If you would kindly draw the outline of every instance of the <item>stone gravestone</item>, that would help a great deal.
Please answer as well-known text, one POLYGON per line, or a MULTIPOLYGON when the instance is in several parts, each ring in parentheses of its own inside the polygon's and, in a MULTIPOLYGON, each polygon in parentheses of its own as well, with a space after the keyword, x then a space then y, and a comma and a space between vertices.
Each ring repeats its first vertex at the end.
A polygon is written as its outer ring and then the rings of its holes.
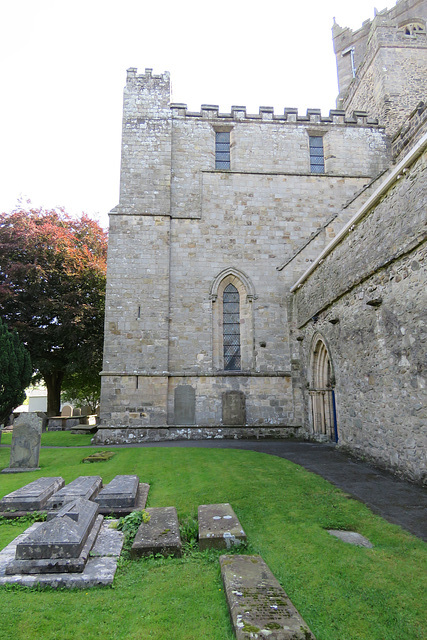
POLYGON ((42 429, 42 419, 35 413, 22 413, 14 423, 10 456, 9 468, 2 470, 2 473, 6 473, 23 472, 38 469, 42 429))
POLYGON ((141 524, 135 537, 131 550, 131 556, 135 558, 159 553, 165 556, 172 556, 181 557, 182 553, 182 544, 180 536, 179 525, 177 514, 175 507, 160 507, 156 508, 149 508, 146 510, 150 517, 150 521, 141 524))
POLYGON ((63 487, 65 483, 62 477, 42 477, 3 497, 0 501, 0 514, 10 511, 14 514, 21 512, 38 511, 44 509, 48 499, 57 491, 63 487))
POLYGON ((49 510, 54 510, 60 508, 64 505, 79 498, 89 500, 93 500, 98 494, 102 487, 102 478, 99 476, 79 476, 79 477, 58 491, 52 496, 49 499, 46 504, 46 508, 49 510))
POLYGON ((267 565, 260 556, 225 555, 220 557, 221 572, 224 584, 226 596, 233 626, 237 640, 246 640, 250 638, 271 638, 275 640, 315 640, 315 637, 267 565))
POLYGON ((180 385, 175 388, 174 395, 174 421, 175 425, 195 425, 195 389, 190 385, 180 385))
POLYGON ((225 426, 241 426, 246 424, 246 418, 245 395, 242 391, 227 391, 222 394, 222 424, 225 426))
POLYGON ((198 508, 199 538, 199 549, 203 550, 211 548, 218 549, 227 549, 246 542, 246 535, 234 511, 229 503, 201 505, 198 508))

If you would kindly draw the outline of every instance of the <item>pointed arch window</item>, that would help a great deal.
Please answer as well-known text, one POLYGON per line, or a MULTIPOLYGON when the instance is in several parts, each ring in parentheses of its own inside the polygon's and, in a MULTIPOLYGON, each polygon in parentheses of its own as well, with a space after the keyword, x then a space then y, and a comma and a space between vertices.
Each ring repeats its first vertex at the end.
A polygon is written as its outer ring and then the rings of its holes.
POLYGON ((224 369, 237 371, 241 370, 240 326, 240 296, 236 287, 230 283, 225 287, 223 295, 223 333, 224 369))

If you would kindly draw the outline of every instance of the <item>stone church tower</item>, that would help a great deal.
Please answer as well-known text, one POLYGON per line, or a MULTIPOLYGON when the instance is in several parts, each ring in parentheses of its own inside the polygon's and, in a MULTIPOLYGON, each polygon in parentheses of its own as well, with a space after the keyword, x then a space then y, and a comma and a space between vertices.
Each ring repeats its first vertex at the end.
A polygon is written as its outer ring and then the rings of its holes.
MULTIPOLYGON (((129 68, 124 96, 120 203, 110 214, 104 361, 102 374, 101 427, 95 438, 100 443, 211 437, 336 437, 344 432, 335 424, 342 406, 334 401, 335 366, 316 383, 326 391, 328 420, 319 427, 306 363, 310 356, 295 302, 306 285, 294 286, 371 197, 393 164, 393 138, 404 146, 398 129, 426 94, 426 0, 401 0, 392 10, 380 12, 356 32, 333 25, 340 93, 337 107, 325 117, 315 108, 303 115, 290 108, 277 115, 271 107, 260 107, 258 114, 247 114, 245 106, 233 106, 228 114, 219 112, 217 105, 202 105, 199 112, 190 112, 185 104, 170 103, 170 74, 155 75, 150 68, 141 74, 129 68)), ((416 136, 421 136, 424 116, 420 115, 416 136)), ((325 343, 324 363, 331 356, 325 343)))

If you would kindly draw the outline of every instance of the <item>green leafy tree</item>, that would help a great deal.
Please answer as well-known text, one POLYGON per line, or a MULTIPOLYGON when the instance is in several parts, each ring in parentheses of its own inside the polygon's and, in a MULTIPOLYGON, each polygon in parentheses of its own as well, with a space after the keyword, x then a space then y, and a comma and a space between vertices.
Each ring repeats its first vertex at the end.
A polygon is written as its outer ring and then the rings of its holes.
MULTIPOLYGON (((99 375, 94 376, 89 368, 83 370, 65 375, 62 386, 63 391, 61 396, 63 401, 72 403, 80 407, 89 406, 92 414, 95 413, 99 404, 101 387, 99 375)), ((99 362, 98 369, 103 363, 99 362)))
POLYGON ((16 330, 29 351, 34 369, 45 382, 48 392, 48 415, 58 415, 60 408, 60 396, 64 377, 83 372, 97 379, 101 370, 105 297, 107 234, 97 223, 84 214, 76 220, 61 210, 19 209, 7 214, 0 214, 0 313, 11 329, 16 330))
POLYGON ((7 327, 0 318, 0 425, 5 424, 12 411, 24 401, 26 397, 25 390, 30 383, 32 375, 32 367, 29 353, 20 340, 16 332, 10 332, 7 327))

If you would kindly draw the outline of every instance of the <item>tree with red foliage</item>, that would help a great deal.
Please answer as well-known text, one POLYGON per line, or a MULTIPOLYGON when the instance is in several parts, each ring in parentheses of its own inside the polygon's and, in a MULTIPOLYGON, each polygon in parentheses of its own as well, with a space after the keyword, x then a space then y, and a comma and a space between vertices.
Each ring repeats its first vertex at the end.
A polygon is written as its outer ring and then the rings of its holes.
POLYGON ((7 214, 0 214, 0 315, 9 328, 16 331, 29 351, 34 370, 44 379, 48 392, 48 415, 59 415, 61 387, 65 376, 79 374, 98 376, 102 365, 103 332, 105 297, 107 234, 97 223, 84 214, 79 219, 74 219, 62 210, 19 209, 7 214))

